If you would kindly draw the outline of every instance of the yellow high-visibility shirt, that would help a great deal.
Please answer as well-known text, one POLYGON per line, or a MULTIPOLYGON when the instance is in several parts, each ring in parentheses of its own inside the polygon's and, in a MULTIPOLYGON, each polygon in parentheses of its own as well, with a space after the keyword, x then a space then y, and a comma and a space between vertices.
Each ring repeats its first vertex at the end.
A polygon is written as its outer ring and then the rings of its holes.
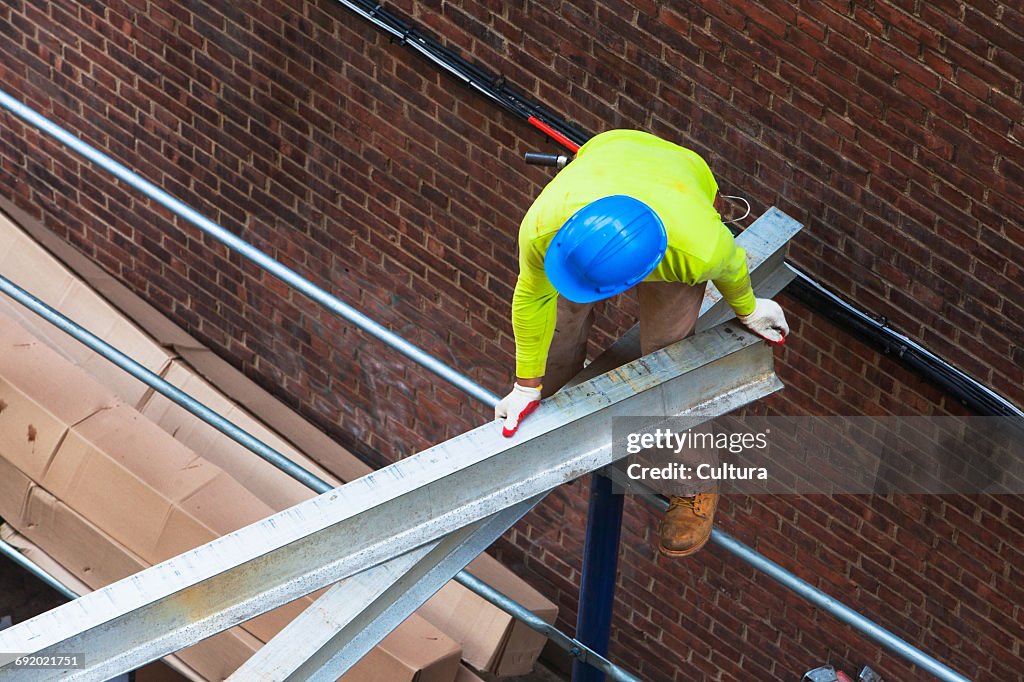
POLYGON ((706 162, 695 152, 642 131, 614 130, 597 135, 581 147, 573 161, 546 186, 525 215, 519 231, 520 271, 512 302, 512 320, 516 343, 516 376, 529 379, 543 376, 555 325, 558 294, 544 272, 544 255, 556 232, 578 210, 597 199, 614 195, 627 195, 646 203, 663 220, 669 240, 665 257, 645 281, 680 282, 691 285, 712 281, 739 316, 751 313, 755 305, 744 254, 714 208, 717 184, 706 162))

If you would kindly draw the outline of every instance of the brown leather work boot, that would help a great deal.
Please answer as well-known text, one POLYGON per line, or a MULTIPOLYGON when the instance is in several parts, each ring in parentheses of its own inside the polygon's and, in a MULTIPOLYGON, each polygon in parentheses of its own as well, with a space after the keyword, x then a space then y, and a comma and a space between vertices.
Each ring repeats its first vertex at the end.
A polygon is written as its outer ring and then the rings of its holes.
POLYGON ((713 525, 713 521, 719 498, 718 486, 710 491, 699 493, 692 497, 670 496, 670 506, 662 518, 659 531, 660 535, 659 549, 662 554, 671 557, 684 557, 694 554, 704 546, 710 537, 713 525))

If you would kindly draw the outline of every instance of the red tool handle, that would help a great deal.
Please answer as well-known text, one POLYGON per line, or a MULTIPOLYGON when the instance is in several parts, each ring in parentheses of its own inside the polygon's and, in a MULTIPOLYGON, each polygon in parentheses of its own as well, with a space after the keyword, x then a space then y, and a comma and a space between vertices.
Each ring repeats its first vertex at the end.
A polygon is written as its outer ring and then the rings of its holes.
POLYGON ((575 143, 566 136, 534 116, 530 116, 528 122, 540 130, 548 135, 574 153, 579 150, 580 146, 575 143))

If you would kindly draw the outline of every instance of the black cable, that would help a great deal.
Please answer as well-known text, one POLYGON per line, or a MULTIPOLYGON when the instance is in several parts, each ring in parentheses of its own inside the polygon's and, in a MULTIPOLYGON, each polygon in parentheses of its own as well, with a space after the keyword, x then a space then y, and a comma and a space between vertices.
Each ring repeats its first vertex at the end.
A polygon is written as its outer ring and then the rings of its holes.
POLYGON ((417 27, 406 22, 376 3, 363 0, 336 0, 386 32, 396 41, 413 49, 473 89, 484 95, 510 113, 525 120, 534 117, 557 129, 576 144, 583 144, 590 135, 508 85, 503 76, 496 76, 483 68, 470 62, 451 49, 444 46, 435 39, 425 34, 417 27))
POLYGON ((1024 418, 1024 411, 968 375, 888 326, 885 322, 872 317, 828 290, 805 274, 798 271, 798 276, 786 290, 808 308, 828 318, 835 324, 868 342, 883 354, 891 357, 916 373, 923 376, 971 410, 985 416, 1004 416, 1024 418))

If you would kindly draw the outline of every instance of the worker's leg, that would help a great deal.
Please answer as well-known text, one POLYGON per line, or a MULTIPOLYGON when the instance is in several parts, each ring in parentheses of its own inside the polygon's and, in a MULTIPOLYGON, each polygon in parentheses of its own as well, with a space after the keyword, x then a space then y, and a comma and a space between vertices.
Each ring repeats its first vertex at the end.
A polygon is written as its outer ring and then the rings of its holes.
POLYGON ((556 327, 550 347, 543 382, 542 397, 548 397, 561 388, 582 369, 586 358, 588 337, 594 318, 594 304, 577 304, 559 295, 558 300, 556 327))
MULTIPOLYGON (((640 301, 641 349, 644 355, 653 352, 689 336, 693 333, 703 299, 706 285, 688 286, 676 283, 642 283, 638 289, 640 301)), ((717 487, 694 481, 666 482, 665 489, 658 491, 669 495, 671 506, 662 519, 659 529, 659 549, 664 554, 675 557, 687 556, 699 550, 709 540, 718 500, 717 487)), ((715 454, 702 450, 677 452, 678 461, 694 471, 700 462, 717 463, 715 454)))
POLYGON ((643 282, 638 287, 640 306, 640 324, 641 352, 646 355, 678 341, 692 334, 700 311, 706 285, 688 286, 680 283, 666 282, 643 282))

